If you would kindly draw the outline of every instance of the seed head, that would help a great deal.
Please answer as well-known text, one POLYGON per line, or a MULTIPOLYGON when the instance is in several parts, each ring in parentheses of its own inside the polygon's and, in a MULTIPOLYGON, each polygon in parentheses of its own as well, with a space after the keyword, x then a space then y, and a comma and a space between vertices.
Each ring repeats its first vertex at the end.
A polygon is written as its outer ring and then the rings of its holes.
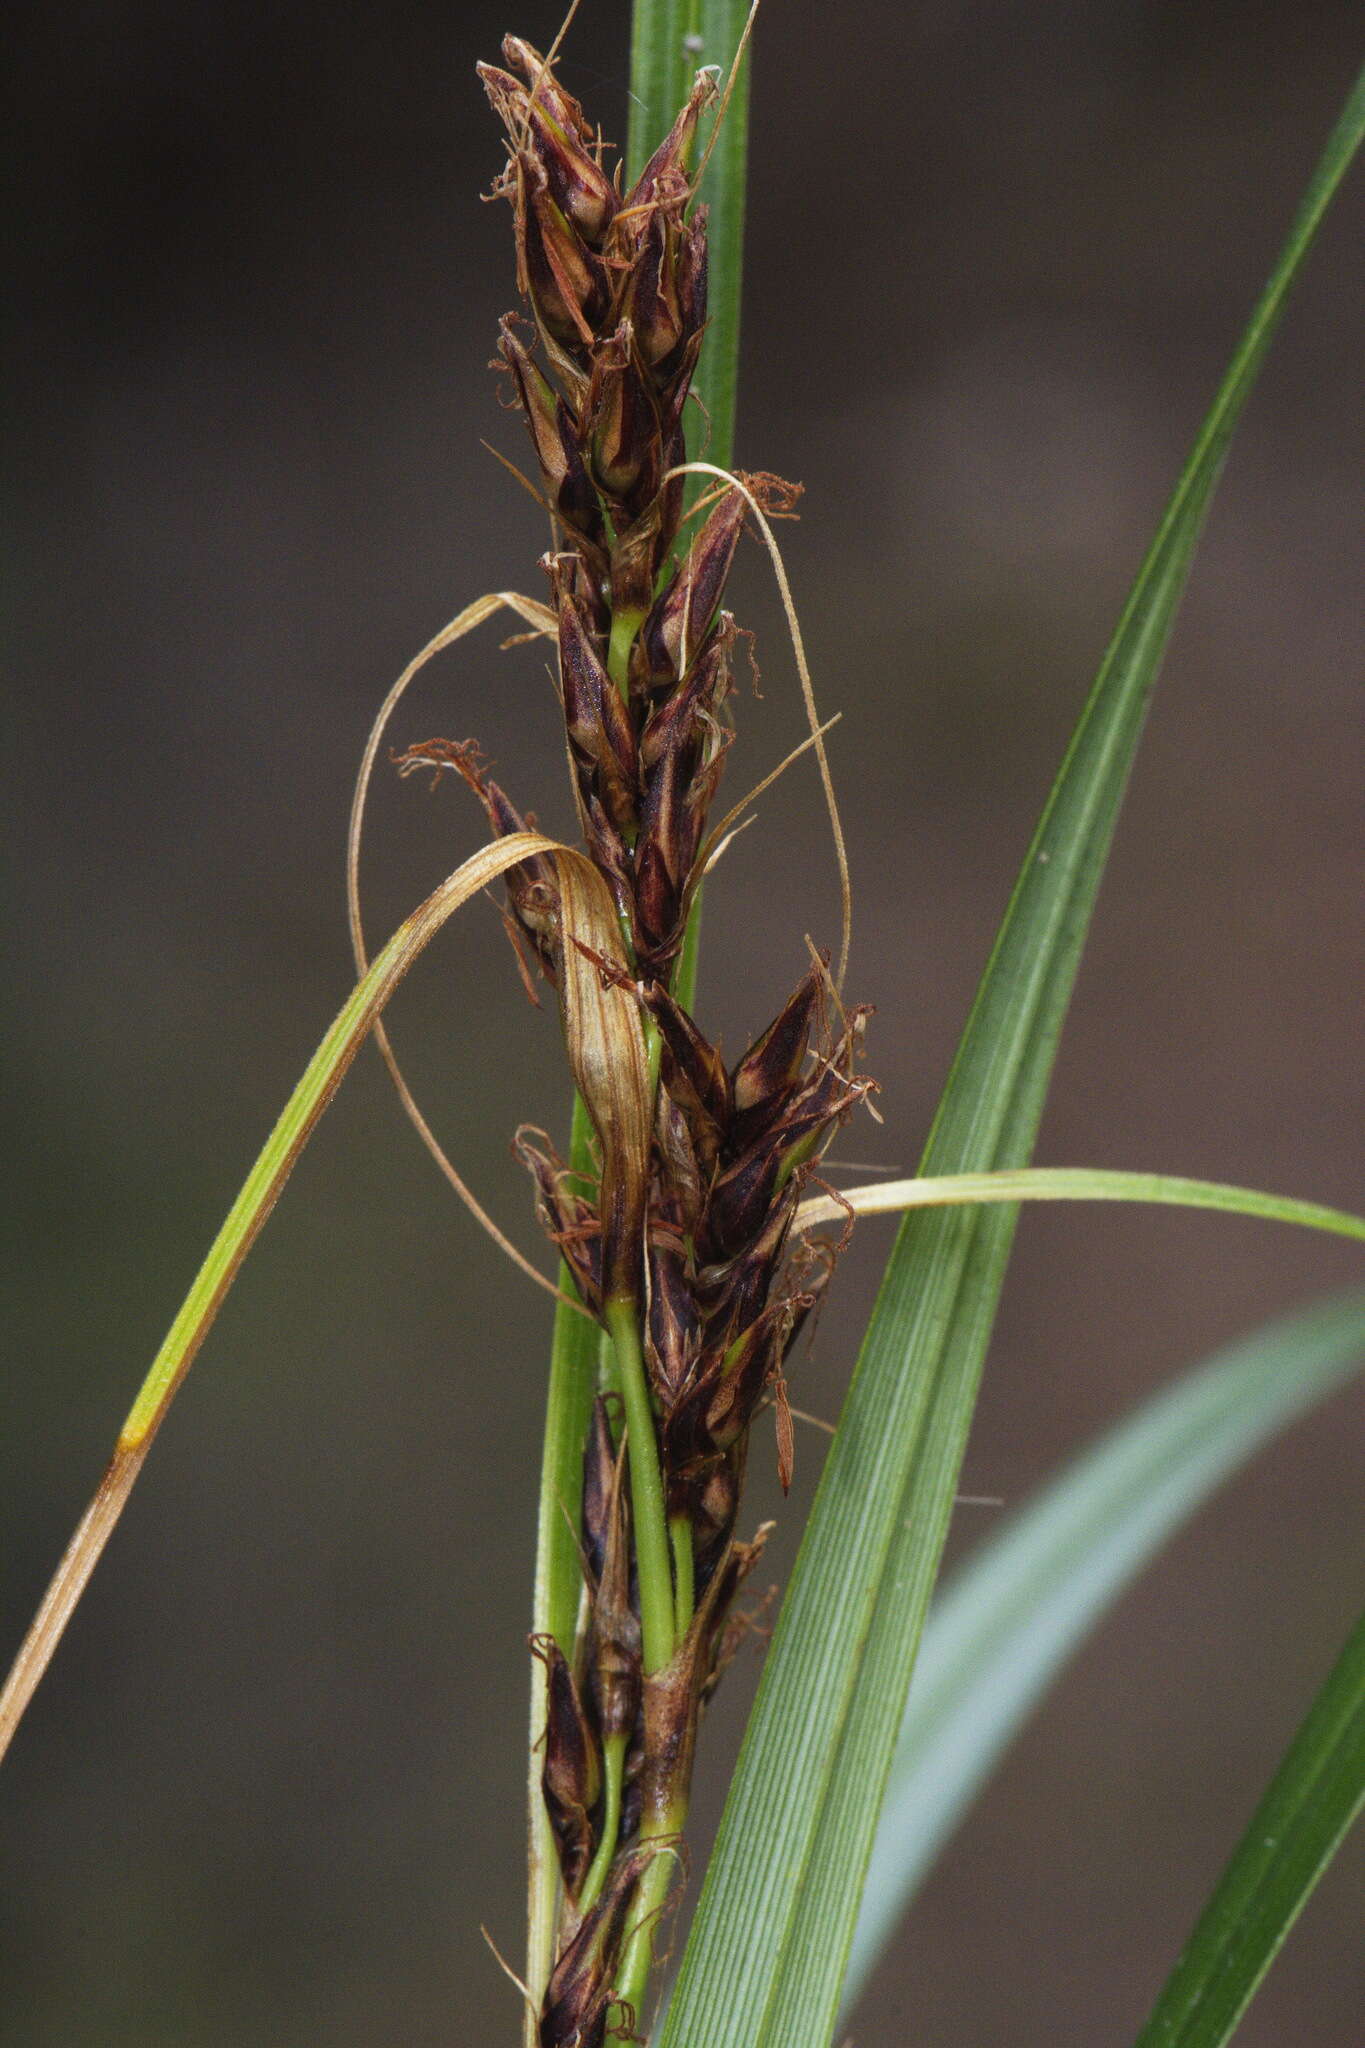
MULTIPOLYGON (((708 824, 731 739, 734 626, 724 595, 751 500, 768 512, 790 510, 791 489, 764 475, 717 491, 698 529, 682 542, 686 409, 707 319, 707 210, 694 202, 697 123, 716 97, 715 77, 704 72, 631 191, 607 171, 604 143, 531 45, 508 37, 502 66, 480 71, 507 134, 508 164, 496 190, 512 202, 518 283, 535 323, 503 321, 498 354, 526 423, 556 535, 545 561, 556 628, 565 738, 587 861, 516 875, 508 897, 516 931, 556 984, 572 1070, 596 1136, 593 1170, 574 1176, 537 1134, 519 1133, 516 1148, 534 1178, 537 1211, 589 1310, 618 1335, 625 1303, 638 1330, 648 1393, 630 1379, 631 1428, 599 1397, 584 1448, 581 1537, 586 1596, 574 1644, 539 1643, 549 1698, 542 1783, 568 1895, 559 1953, 540 2014, 540 2048, 601 2048, 640 1878, 686 1792, 699 1714, 739 1636, 733 1601, 762 1548, 734 1538, 753 1421, 767 1403, 777 1410, 779 1478, 792 1476, 786 1368, 793 1343, 827 1285, 838 1247, 792 1244, 801 1193, 830 1137, 871 1086, 857 1071, 863 1013, 842 1014, 821 960, 731 1068, 673 990, 674 971, 715 836, 708 824), (642 1670, 640 1590, 677 1619, 672 1645, 642 1670), (600 1847, 615 1848, 602 1891, 580 1917, 583 1879, 600 1847), (664 1538, 657 1492, 631 1490, 655 1462, 672 1533, 664 1538), (612 1846, 595 1839, 620 1792, 620 1823, 612 1846)), ((465 750, 456 764, 501 832, 517 814, 465 750)))
POLYGON ((586 1715, 569 1665, 553 1637, 542 1635, 531 1638, 532 1651, 545 1664, 547 1676, 547 1714, 542 1775, 543 1793, 556 1843, 566 1890, 575 1897, 592 1858, 594 1842, 590 1816, 601 1790, 601 1757, 597 1740, 586 1715))

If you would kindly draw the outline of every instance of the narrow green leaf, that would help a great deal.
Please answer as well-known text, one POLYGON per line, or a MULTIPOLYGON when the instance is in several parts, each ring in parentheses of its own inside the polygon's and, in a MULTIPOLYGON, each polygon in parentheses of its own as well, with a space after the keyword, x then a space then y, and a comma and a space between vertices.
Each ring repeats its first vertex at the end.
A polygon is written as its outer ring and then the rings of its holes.
POLYGON ((1219 2048, 1227 2041, 1305 1903, 1365 1801, 1365 1618, 1363 1614, 1293 1741, 1137 2041, 1136 2048, 1219 2048))
POLYGON ((847 2015, 914 1893, 994 1765, 1072 1652, 1138 1573, 1203 1501, 1268 1439, 1355 1374, 1365 1362, 1365 1291, 1357 1290, 1272 1323, 1182 1376, 1076 1457, 1050 1485, 983 1544, 938 1597, 927 1621, 866 1882, 843 1996, 847 2015))
MULTIPOLYGON (((716 115, 704 116, 697 135, 698 162, 712 148, 699 197, 709 208, 708 330, 693 388, 702 408, 700 432, 695 411, 688 432, 689 451, 727 468, 732 462, 737 376, 748 121, 749 57, 746 50, 721 127, 711 146, 716 115)), ((627 156, 627 179, 634 180, 665 133, 701 66, 718 67, 723 90, 750 11, 745 0, 635 0, 631 60, 632 105, 627 156)))
POLYGON ((1175 1176, 1095 1168, 1021 1168, 985 1173, 968 1173, 875 1183, 808 1199, 798 1213, 799 1228, 835 1221, 848 1214, 877 1215, 924 1208, 1026 1201, 1113 1201, 1198 1208, 1305 1227, 1365 1241, 1365 1218, 1317 1203, 1234 1185, 1175 1176))
MULTIPOLYGON (((662 2038, 667 2048, 824 2048, 834 2023, 856 1910, 924 1615, 937 1566, 1017 1213, 1011 1206, 917 1211, 902 1222, 781 1614, 662 2038)), ((1205 511, 1236 422, 1294 277, 1365 127, 1365 76, 1361 79, 1315 173, 1299 216, 1195 445, 1127 604, 1035 835, 974 1005, 923 1159, 925 1175, 991 1170, 1026 1163, 1034 1141, 1060 1031, 1133 754, 1205 511)))
POLYGON ((693 33, 692 16, 700 11, 698 0, 633 0, 630 63, 630 111, 626 158, 626 186, 633 184, 663 137, 686 94, 696 67, 685 47, 686 38, 693 33))
MULTIPOLYGON (((746 49, 717 135, 715 113, 703 117, 697 134, 698 161, 711 149, 699 197, 708 208, 708 326, 692 388, 697 404, 687 409, 687 454, 729 468, 733 462, 738 362, 747 153, 750 56, 746 49)), ((703 64, 717 68, 724 93, 751 10, 742 0, 635 0, 632 13, 631 108, 626 163, 628 181, 636 178, 665 134, 703 64)), ((692 1007, 697 983, 701 908, 701 891, 694 899, 673 989, 683 1007, 692 1007)), ((694 476, 687 483, 689 504, 703 488, 694 476)))

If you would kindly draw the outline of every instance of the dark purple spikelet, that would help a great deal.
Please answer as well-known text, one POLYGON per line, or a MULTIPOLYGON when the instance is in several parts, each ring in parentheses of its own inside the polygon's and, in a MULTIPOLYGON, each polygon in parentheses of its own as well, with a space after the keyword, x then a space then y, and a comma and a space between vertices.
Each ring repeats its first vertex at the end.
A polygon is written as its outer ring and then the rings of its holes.
POLYGON ((552 1637, 540 1636, 532 1640, 533 1651, 545 1663, 547 1676, 547 1717, 541 1785, 559 1856, 566 1891, 571 1899, 577 1895, 591 1859, 594 1843, 590 1816, 601 1790, 601 1752, 595 1732, 591 1727, 567 1660, 552 1637))

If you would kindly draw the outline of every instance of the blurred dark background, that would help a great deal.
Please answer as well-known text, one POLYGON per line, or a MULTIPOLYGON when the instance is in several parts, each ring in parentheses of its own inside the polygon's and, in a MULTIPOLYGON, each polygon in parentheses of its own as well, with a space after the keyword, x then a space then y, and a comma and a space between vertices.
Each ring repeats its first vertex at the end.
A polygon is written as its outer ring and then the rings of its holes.
MULTIPOLYGON (((12 237, 21 281, 10 368, 10 1188, 4 1453, 4 1655, 18 1639, 165 1327, 264 1134, 348 985, 341 855, 353 770, 373 708, 406 657, 475 593, 538 586, 539 518, 479 439, 523 457, 484 364, 513 288, 507 211, 480 205, 501 149, 471 69, 511 26, 547 43, 555 9, 181 5, 23 9, 11 41, 12 237)), ((757 39, 739 459, 806 482, 789 556, 846 802, 857 895, 851 990, 879 1006, 869 1049, 887 1123, 849 1130, 841 1154, 912 1166, 1030 826, 1156 516, 1359 58, 1351 0, 924 4, 848 10, 769 0, 757 39)), ((446 1196, 367 1052, 321 1129, 214 1332, 0 1782, 4 2038, 15 2046, 512 2041, 516 2003, 478 1931, 519 1955, 525 1645, 547 1312, 446 1196)), ((1360 1203, 1359 915, 1362 182, 1330 219, 1240 435, 1168 664, 1068 1027, 1040 1157, 1192 1172, 1360 1203)), ((1083 1653, 946 1856, 859 2018, 859 2044, 1092 2043, 1130 2038, 1359 1601, 1362 1400, 1354 1393, 1298 1427, 1206 1511, 1083 1653)), ((1080 1208, 1025 1214, 963 1487, 1018 1502, 1079 1442, 1203 1352, 1360 1270, 1344 1248, 1223 1218, 1080 1208)), ((444 935, 395 1006, 393 1031, 424 1105, 502 1221, 530 1243, 529 1202, 506 1146, 520 1119, 563 1123, 554 1021, 527 1009, 493 912, 478 907, 444 935)), ((813 773, 803 763, 767 798, 709 895, 702 1016, 735 1047, 776 1008, 836 910, 813 773)), ((518 798, 567 827, 562 751, 540 653, 498 654, 496 630, 444 659, 415 691, 394 738, 478 735, 518 798)), ((1360 1844, 1328 1875, 1243 2029, 1248 2048, 1360 2041, 1360 1844)), ((480 836, 467 801, 380 777, 367 862, 370 932, 382 935, 480 836)), ((735 795, 799 737, 794 681, 762 560, 747 548, 733 592, 765 664, 728 783, 735 795)), ((863 1225, 794 1398, 833 1416, 890 1234, 863 1225)), ((625 6, 587 0, 562 70, 615 134, 625 128, 625 6)), ((753 1656, 729 1678, 702 1745, 699 1856, 753 1685, 753 1656)), ((806 1430, 771 1574, 784 1575, 824 1442, 806 1430)), ((961 1553, 995 1517, 964 1505, 951 1539, 961 1553)), ((751 1512, 776 1507, 766 1444, 751 1512)))

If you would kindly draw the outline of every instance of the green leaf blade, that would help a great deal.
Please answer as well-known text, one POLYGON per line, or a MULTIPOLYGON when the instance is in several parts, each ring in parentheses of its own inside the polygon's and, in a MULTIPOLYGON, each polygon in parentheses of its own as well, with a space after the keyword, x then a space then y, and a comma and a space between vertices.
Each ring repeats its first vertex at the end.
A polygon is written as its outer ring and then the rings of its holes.
POLYGON ((1363 1614, 1293 1741, 1214 1892, 1136 2044, 1136 2048, 1220 2048, 1228 2040, 1332 1856, 1365 1803, 1365 1618, 1363 1614))
POLYGON ((1336 1390, 1365 1363, 1365 1291, 1355 1290, 1274 1322, 1182 1376, 1080 1454, 1046 1489, 978 1550, 936 1603, 926 1625, 865 1888, 844 1990, 847 2015, 920 1882, 997 1760, 1077 1645, 1158 1550, 1216 1487, 1280 1429, 1336 1390))
MULTIPOLYGON (((899 1232, 776 1630, 662 2039, 665 2048, 824 2048, 834 2024, 858 1900, 1013 1234, 1013 1208, 913 1213, 899 1232)), ((923 1174, 987 1171, 1028 1162, 1064 1015, 1151 689, 1229 439, 1293 279, 1365 126, 1365 76, 1361 79, 1319 165, 1288 241, 1203 427, 1129 599, 1035 836, 973 1007, 922 1163, 923 1174)))
MULTIPOLYGON (((704 115, 697 136, 698 161, 710 145, 711 152, 698 198, 709 208, 708 328, 693 386, 702 411, 693 411, 688 432, 689 452, 728 468, 732 462, 736 406, 747 150, 750 58, 746 50, 720 129, 712 144, 716 115, 704 115)), ((631 52, 631 114, 626 177, 633 182, 664 134, 703 65, 718 67, 723 90, 750 10, 738 0, 635 0, 631 52)), ((698 480, 688 480, 695 495, 698 480)))

